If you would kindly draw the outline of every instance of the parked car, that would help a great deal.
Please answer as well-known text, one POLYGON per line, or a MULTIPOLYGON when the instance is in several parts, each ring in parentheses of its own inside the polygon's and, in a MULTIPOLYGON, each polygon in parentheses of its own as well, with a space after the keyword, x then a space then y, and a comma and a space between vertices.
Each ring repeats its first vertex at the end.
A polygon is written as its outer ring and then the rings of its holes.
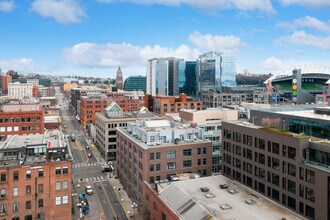
POLYGON ((223 189, 227 189, 229 186, 226 184, 220 184, 220 188, 223 189))
POLYGON ((88 150, 89 149, 89 145, 87 145, 84 147, 88 150))
POLYGON ((93 194, 93 190, 91 185, 87 185, 89 186, 86 186, 85 191, 87 192, 85 193, 89 195, 93 194))
POLYGON ((203 192, 209 192, 209 188, 207 187, 202 187, 199 189, 203 192))
POLYGON ((103 167, 102 170, 103 173, 110 172, 112 172, 112 169, 108 167, 103 167))
POLYGON ((88 153, 88 157, 92 157, 92 154, 90 153, 88 153))

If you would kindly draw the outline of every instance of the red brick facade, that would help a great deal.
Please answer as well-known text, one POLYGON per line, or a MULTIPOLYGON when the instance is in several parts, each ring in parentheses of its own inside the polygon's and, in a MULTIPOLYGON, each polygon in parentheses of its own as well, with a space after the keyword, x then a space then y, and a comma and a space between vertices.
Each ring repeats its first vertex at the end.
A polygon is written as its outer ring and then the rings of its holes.
POLYGON ((28 219, 25 217, 32 217, 30 219, 40 219, 43 214, 45 219, 55 219, 64 220, 71 219, 71 162, 63 161, 61 162, 50 162, 37 165, 30 165, 6 167, 0 167, 0 189, 1 193, 0 198, 0 219, 11 219, 15 217, 19 217, 19 219, 28 219), (56 170, 58 171, 56 175, 56 170))

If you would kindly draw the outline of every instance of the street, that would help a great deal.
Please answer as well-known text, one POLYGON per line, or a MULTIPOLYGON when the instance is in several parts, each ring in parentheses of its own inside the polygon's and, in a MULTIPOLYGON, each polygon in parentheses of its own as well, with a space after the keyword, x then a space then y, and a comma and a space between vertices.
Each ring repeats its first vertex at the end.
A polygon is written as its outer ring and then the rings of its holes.
POLYGON ((123 210, 108 180, 111 174, 109 173, 102 173, 102 167, 106 165, 106 163, 100 163, 98 155, 97 159, 94 152, 98 150, 90 144, 90 140, 85 140, 87 139, 84 135, 82 130, 77 120, 69 109, 69 102, 64 96, 59 87, 55 87, 55 94, 58 101, 58 105, 60 105, 60 116, 61 116, 63 132, 70 137, 71 133, 73 133, 75 137, 75 141, 70 140, 70 145, 73 157, 72 171, 73 185, 73 192, 75 196, 73 197, 75 212, 72 219, 78 219, 91 220, 100 219, 104 220, 113 219, 127 219, 126 214, 123 210), (81 217, 79 209, 76 205, 78 202, 78 195, 81 193, 85 193, 88 200, 90 211, 82 219, 81 217), (88 185, 92 186, 94 192, 90 195, 86 195, 85 188, 88 185))

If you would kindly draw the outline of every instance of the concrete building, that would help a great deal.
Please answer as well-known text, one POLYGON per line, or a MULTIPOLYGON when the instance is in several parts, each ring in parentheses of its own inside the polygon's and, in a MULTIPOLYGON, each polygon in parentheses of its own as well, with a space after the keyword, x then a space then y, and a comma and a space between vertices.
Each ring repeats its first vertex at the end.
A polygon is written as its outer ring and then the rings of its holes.
POLYGON ((71 89, 79 87, 78 86, 78 84, 74 83, 66 83, 64 84, 63 85, 63 91, 66 92, 70 92, 71 90, 71 89))
POLYGON ((212 144, 209 140, 201 139, 203 136, 203 129, 190 127, 188 124, 179 124, 171 123, 166 120, 139 120, 139 121, 127 123, 127 127, 117 128, 117 168, 116 173, 124 189, 133 201, 140 204, 139 210, 144 210, 145 193, 146 191, 144 181, 150 183, 161 180, 170 179, 178 173, 197 173, 201 176, 207 176, 211 175, 212 169, 212 144))
POLYGON ((2 81, 2 94, 8 94, 8 87, 11 82, 12 84, 12 77, 11 75, 3 74, 1 75, 2 81))
POLYGON ((22 83, 17 82, 13 83, 9 83, 8 86, 8 97, 11 98, 15 98, 19 99, 25 97, 33 97, 32 91, 33 87, 33 85, 28 83, 22 83))
POLYGON ((5 104, 1 106, 0 121, 0 140, 6 139, 7 135, 20 134, 18 135, 31 134, 38 134, 36 133, 43 134, 44 132, 44 111, 41 104, 21 104, 5 104))
POLYGON ((27 79, 27 83, 29 83, 33 85, 33 87, 38 87, 39 85, 39 79, 31 78, 29 79, 27 79))
POLYGON ((194 126, 203 129, 204 133, 204 138, 212 141, 213 150, 212 151, 212 173, 219 173, 221 170, 221 154, 222 150, 221 143, 221 125, 222 121, 227 120, 238 120, 238 116, 239 114, 237 110, 223 109, 208 109, 199 111, 193 110, 188 110, 184 109, 179 111, 179 116, 183 122, 192 124, 194 126))
POLYGON ((179 90, 178 88, 179 94, 184 93, 188 95, 188 96, 192 96, 195 97, 196 95, 196 61, 179 61, 177 65, 178 65, 178 84, 179 90))
POLYGON ((250 122, 255 123, 256 125, 268 127, 274 126, 286 130, 296 133, 302 133, 316 137, 326 139, 330 139, 330 107, 322 107, 304 106, 306 107, 288 108, 273 108, 258 110, 250 110, 250 122))
POLYGON ((58 131, 52 131, 51 133, 19 136, 17 135, 11 136, 4 142, 0 142, 0 159, 1 163, 0 170, 0 198, 0 218, 3 219, 60 219, 64 220, 70 218, 71 214, 72 200, 71 183, 72 179, 71 174, 71 161, 72 155, 69 153, 67 143, 62 133, 58 131))
POLYGON ((159 95, 155 96, 151 96, 147 93, 144 98, 144 106, 148 108, 149 111, 153 111, 153 112, 161 114, 172 113, 177 113, 182 109, 189 109, 202 110, 203 106, 202 101, 195 101, 193 98, 189 97, 188 98, 186 94, 180 94, 178 97, 170 96, 159 95))
POLYGON ((202 92, 201 95, 203 102, 204 109, 205 108, 212 108, 225 107, 229 105, 240 105, 241 103, 246 101, 246 94, 230 94, 226 93, 210 92, 202 92))
POLYGON ((151 113, 143 107, 140 111, 136 112, 125 112, 113 101, 105 110, 104 112, 96 112, 96 123, 95 128, 96 126, 95 138, 94 142, 99 151, 106 161, 116 161, 116 127, 126 127, 128 122, 135 121, 140 118, 157 119, 162 119, 162 118, 151 113))
POLYGON ((261 194, 255 192, 247 187, 235 183, 231 180, 221 175, 199 178, 189 179, 190 175, 184 174, 178 175, 178 181, 168 182, 160 182, 156 184, 147 184, 145 201, 147 205, 144 219, 160 219, 183 220, 199 220, 208 219, 213 220, 217 219, 221 220, 228 219, 257 219, 278 220, 282 219, 291 220, 295 220, 302 219, 302 217, 274 203, 261 194), (218 184, 227 184, 228 189, 221 189, 218 184), (210 192, 202 192, 201 187, 207 187, 210 192))
POLYGON ((325 140, 300 134, 291 133, 282 129, 258 126, 245 122, 237 121, 227 122, 222 122, 222 141, 223 151, 222 170, 224 175, 258 192, 291 210, 309 219, 325 220, 330 218, 330 208, 329 204, 330 198, 330 175, 329 162, 328 158, 330 154, 329 148, 330 142, 325 140))

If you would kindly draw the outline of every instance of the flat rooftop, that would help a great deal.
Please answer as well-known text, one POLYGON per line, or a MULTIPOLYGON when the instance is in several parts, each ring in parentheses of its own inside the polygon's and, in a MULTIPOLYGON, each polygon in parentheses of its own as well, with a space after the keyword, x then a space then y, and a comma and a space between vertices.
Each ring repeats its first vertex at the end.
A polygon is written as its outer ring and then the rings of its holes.
POLYGON ((61 123, 61 119, 60 116, 44 116, 44 123, 61 123))
MULTIPOLYGON (((275 113, 277 113, 286 115, 290 115, 295 116, 308 118, 321 120, 330 121, 330 115, 327 115, 315 114, 314 110, 300 110, 302 111, 297 110, 295 111, 279 111, 275 113)), ((330 108, 325 108, 328 109, 330 108)))
POLYGON ((231 180, 226 177, 221 175, 207 177, 158 184, 158 189, 160 197, 173 209, 180 215, 182 219, 208 219, 231 220, 251 219, 256 220, 279 220, 283 218, 289 220, 300 219, 304 219, 304 217, 298 215, 282 206, 281 206, 248 188, 231 180), (220 189, 219 184, 226 184, 230 187, 227 189, 220 189), (205 193, 200 190, 201 187, 207 187, 210 192, 205 193))

